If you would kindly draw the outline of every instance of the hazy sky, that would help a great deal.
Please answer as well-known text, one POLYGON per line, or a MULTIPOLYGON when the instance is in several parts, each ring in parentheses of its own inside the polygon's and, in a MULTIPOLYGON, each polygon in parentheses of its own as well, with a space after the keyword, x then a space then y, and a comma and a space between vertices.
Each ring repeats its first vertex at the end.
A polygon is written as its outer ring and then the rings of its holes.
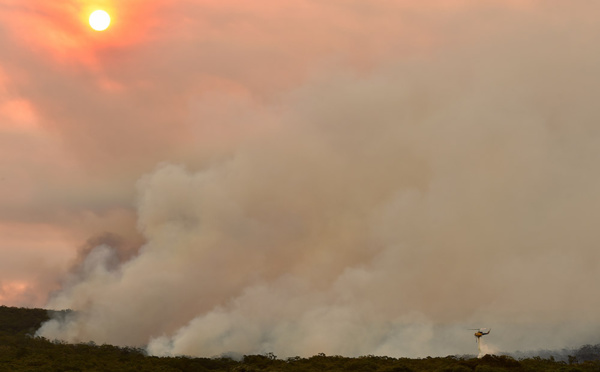
POLYGON ((418 356, 473 352, 473 335, 464 328, 493 327, 488 343, 496 351, 573 346, 596 342, 600 306, 598 252, 600 129, 600 57, 597 0, 560 1, 360 0, 163 1, 159 0, 84 1, 0 0, 0 304, 77 309, 79 316, 46 324, 40 334, 70 340, 147 346, 152 353, 204 354, 273 352, 283 356, 318 354, 418 356), (91 11, 101 7, 112 15, 112 24, 105 32, 92 31, 86 20, 91 11))

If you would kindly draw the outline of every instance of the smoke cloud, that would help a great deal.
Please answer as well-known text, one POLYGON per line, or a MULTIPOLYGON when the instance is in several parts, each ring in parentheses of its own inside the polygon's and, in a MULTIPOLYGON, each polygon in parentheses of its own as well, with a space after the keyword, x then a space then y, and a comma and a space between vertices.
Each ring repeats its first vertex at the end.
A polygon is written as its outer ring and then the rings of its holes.
MULTIPOLYGON (((599 27, 583 22, 567 32, 552 20, 513 20, 517 31, 493 32, 488 38, 437 50, 432 55, 383 64, 365 74, 342 68, 330 69, 271 103, 249 107, 236 120, 257 124, 259 134, 240 141, 233 152, 196 167, 164 162, 137 182, 138 230, 146 242, 135 256, 119 265, 106 244, 92 250, 83 263, 85 274, 67 284, 49 301, 49 307, 77 309, 69 319, 48 321, 37 333, 47 338, 145 346, 154 355, 180 354, 209 356, 225 353, 274 353, 279 356, 319 354, 417 356, 475 353, 476 345, 468 328, 493 327, 485 342, 490 351, 553 348, 597 342, 598 283, 598 233, 600 176, 596 170, 600 154, 598 126, 600 111, 598 104, 600 51, 589 37, 599 27)), ((227 105, 239 105, 236 97, 220 98, 227 105)))
POLYGON ((49 308, 74 310, 44 324, 37 334, 51 339, 142 346, 155 355, 183 354, 203 356, 273 352, 280 357, 317 354, 417 356, 477 353, 471 328, 492 327, 484 342, 494 352, 567 348, 598 343, 599 216, 600 105, 600 48, 594 37, 600 32, 597 2, 525 1, 403 1, 391 2, 290 0, 165 2, 130 0, 113 6, 113 31, 94 34, 81 19, 87 8, 80 1, 0 0, 0 141, 4 157, 0 164, 0 256, 0 300, 22 305, 46 303, 49 308))

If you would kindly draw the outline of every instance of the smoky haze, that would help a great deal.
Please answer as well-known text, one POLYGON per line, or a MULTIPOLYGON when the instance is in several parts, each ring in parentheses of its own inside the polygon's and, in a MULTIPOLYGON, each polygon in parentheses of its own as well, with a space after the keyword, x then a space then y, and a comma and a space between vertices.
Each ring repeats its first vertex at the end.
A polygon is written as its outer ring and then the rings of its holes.
POLYGON ((271 352, 281 357, 317 354, 416 356, 476 353, 471 328, 492 327, 484 341, 491 352, 559 348, 597 342, 600 279, 597 222, 600 218, 599 129, 600 49, 594 39, 600 28, 585 16, 598 6, 586 1, 565 11, 551 1, 553 8, 525 15, 517 11, 491 15, 489 9, 471 11, 469 18, 481 21, 437 48, 405 58, 389 58, 363 71, 329 60, 308 80, 273 99, 250 104, 226 93, 205 97, 198 107, 205 115, 211 103, 236 108, 235 113, 220 111, 206 117, 250 134, 230 143, 231 149, 206 155, 202 162, 162 162, 138 180, 136 191, 137 230, 145 242, 136 254, 122 258, 109 239, 84 252, 76 272, 48 302, 49 308, 78 310, 66 318, 47 321, 37 334, 52 339, 145 346, 154 355, 180 354, 206 356, 230 352, 245 354, 271 352))

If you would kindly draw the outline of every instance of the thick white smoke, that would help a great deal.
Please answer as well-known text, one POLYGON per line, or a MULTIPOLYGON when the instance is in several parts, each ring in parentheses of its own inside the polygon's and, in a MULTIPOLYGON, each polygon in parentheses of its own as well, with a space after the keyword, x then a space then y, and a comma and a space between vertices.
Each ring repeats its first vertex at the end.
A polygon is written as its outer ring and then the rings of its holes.
POLYGON ((147 345, 151 354, 215 355, 228 352, 245 353, 272 352, 281 357, 319 354, 416 356, 476 353, 471 328, 493 327, 486 341, 498 351, 561 347, 594 342, 600 301, 596 287, 600 278, 597 223, 600 218, 600 174, 596 171, 600 159, 599 46, 581 40, 585 27, 559 39, 549 30, 523 38, 441 52, 433 60, 389 64, 363 76, 335 72, 287 95, 277 104, 247 112, 247 121, 254 122, 269 112, 272 128, 243 142, 233 154, 196 170, 177 164, 162 164, 138 182, 139 229, 147 241, 137 255, 119 266, 106 245, 93 250, 84 262, 85 273, 67 283, 48 306, 78 310, 68 319, 48 321, 37 333, 48 338, 126 345, 147 345))

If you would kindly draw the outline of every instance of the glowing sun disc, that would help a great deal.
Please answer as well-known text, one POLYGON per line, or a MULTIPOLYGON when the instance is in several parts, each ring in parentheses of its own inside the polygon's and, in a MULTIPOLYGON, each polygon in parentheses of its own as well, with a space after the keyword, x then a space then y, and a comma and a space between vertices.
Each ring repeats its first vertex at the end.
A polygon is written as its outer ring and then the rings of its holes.
POLYGON ((110 17, 108 13, 102 10, 97 10, 92 12, 89 18, 89 23, 92 28, 97 31, 102 31, 108 28, 111 21, 110 17))

